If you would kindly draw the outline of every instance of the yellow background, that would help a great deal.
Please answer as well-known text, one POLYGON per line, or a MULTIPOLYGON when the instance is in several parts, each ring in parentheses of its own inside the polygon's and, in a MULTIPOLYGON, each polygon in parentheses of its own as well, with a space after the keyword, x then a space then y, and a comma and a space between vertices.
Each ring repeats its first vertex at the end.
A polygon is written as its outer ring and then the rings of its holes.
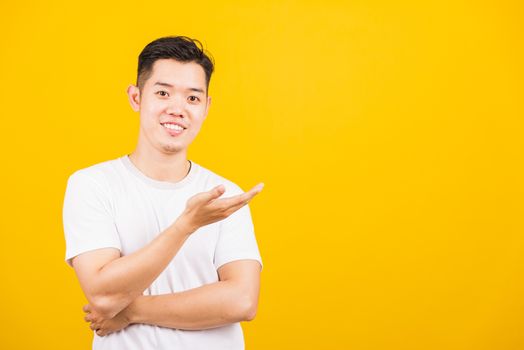
POLYGON ((92 335, 81 308, 86 302, 72 269, 66 265, 61 210, 67 177, 77 169, 123 155, 135 148, 139 116, 131 111, 124 89, 135 80, 138 54, 147 43, 164 35, 187 35, 201 40, 217 61, 209 92, 213 101, 207 121, 190 149, 189 158, 248 189, 261 180, 267 187, 250 205, 264 266, 258 315, 254 321, 242 324, 248 349, 524 349, 523 123, 523 5, 517 1, 444 2, 328 1, 192 1, 1 2, 0 84, 2 185, 0 327, 2 349, 90 349, 92 335))

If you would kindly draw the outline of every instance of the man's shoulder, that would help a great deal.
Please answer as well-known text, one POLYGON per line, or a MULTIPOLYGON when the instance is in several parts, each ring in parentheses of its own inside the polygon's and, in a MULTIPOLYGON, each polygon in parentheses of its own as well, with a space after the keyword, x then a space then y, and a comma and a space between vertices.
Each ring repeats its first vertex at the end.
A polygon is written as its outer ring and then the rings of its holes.
POLYGON ((114 158, 90 165, 83 168, 78 169, 71 174, 69 176, 68 182, 87 182, 96 183, 102 186, 108 183, 109 179, 116 174, 118 168, 118 164, 119 158, 114 158))
POLYGON ((227 197, 234 195, 244 192, 242 188, 234 182, 224 176, 201 165, 197 165, 200 167, 201 174, 205 184, 207 190, 212 188, 221 184, 225 187, 226 191, 222 196, 227 197))

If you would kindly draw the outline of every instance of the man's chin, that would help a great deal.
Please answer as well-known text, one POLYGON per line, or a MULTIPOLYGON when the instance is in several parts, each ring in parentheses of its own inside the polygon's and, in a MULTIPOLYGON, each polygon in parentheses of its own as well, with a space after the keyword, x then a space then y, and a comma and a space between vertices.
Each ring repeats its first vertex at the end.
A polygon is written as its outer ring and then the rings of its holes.
POLYGON ((161 147, 164 152, 170 154, 178 153, 185 150, 185 148, 184 147, 180 145, 170 144, 162 144, 161 147))

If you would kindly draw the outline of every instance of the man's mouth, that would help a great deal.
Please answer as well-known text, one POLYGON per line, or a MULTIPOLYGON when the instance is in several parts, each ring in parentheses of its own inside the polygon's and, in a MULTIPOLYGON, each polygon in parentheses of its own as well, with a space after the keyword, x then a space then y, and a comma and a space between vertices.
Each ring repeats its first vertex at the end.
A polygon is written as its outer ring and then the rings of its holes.
POLYGON ((170 135, 175 136, 183 132, 186 128, 181 126, 181 125, 173 123, 161 123, 162 126, 167 130, 170 135))
POLYGON ((169 129, 171 130, 175 130, 182 131, 186 129, 186 128, 181 126, 181 125, 173 123, 161 123, 164 127, 169 129))

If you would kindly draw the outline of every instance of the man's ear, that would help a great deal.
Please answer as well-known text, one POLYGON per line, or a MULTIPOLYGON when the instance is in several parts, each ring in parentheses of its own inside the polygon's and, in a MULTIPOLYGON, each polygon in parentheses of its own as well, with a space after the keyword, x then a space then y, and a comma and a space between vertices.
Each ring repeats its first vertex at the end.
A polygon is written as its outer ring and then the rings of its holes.
POLYGON ((130 84, 127 89, 127 93, 132 109, 137 113, 140 109, 140 91, 138 87, 134 85, 130 84))

